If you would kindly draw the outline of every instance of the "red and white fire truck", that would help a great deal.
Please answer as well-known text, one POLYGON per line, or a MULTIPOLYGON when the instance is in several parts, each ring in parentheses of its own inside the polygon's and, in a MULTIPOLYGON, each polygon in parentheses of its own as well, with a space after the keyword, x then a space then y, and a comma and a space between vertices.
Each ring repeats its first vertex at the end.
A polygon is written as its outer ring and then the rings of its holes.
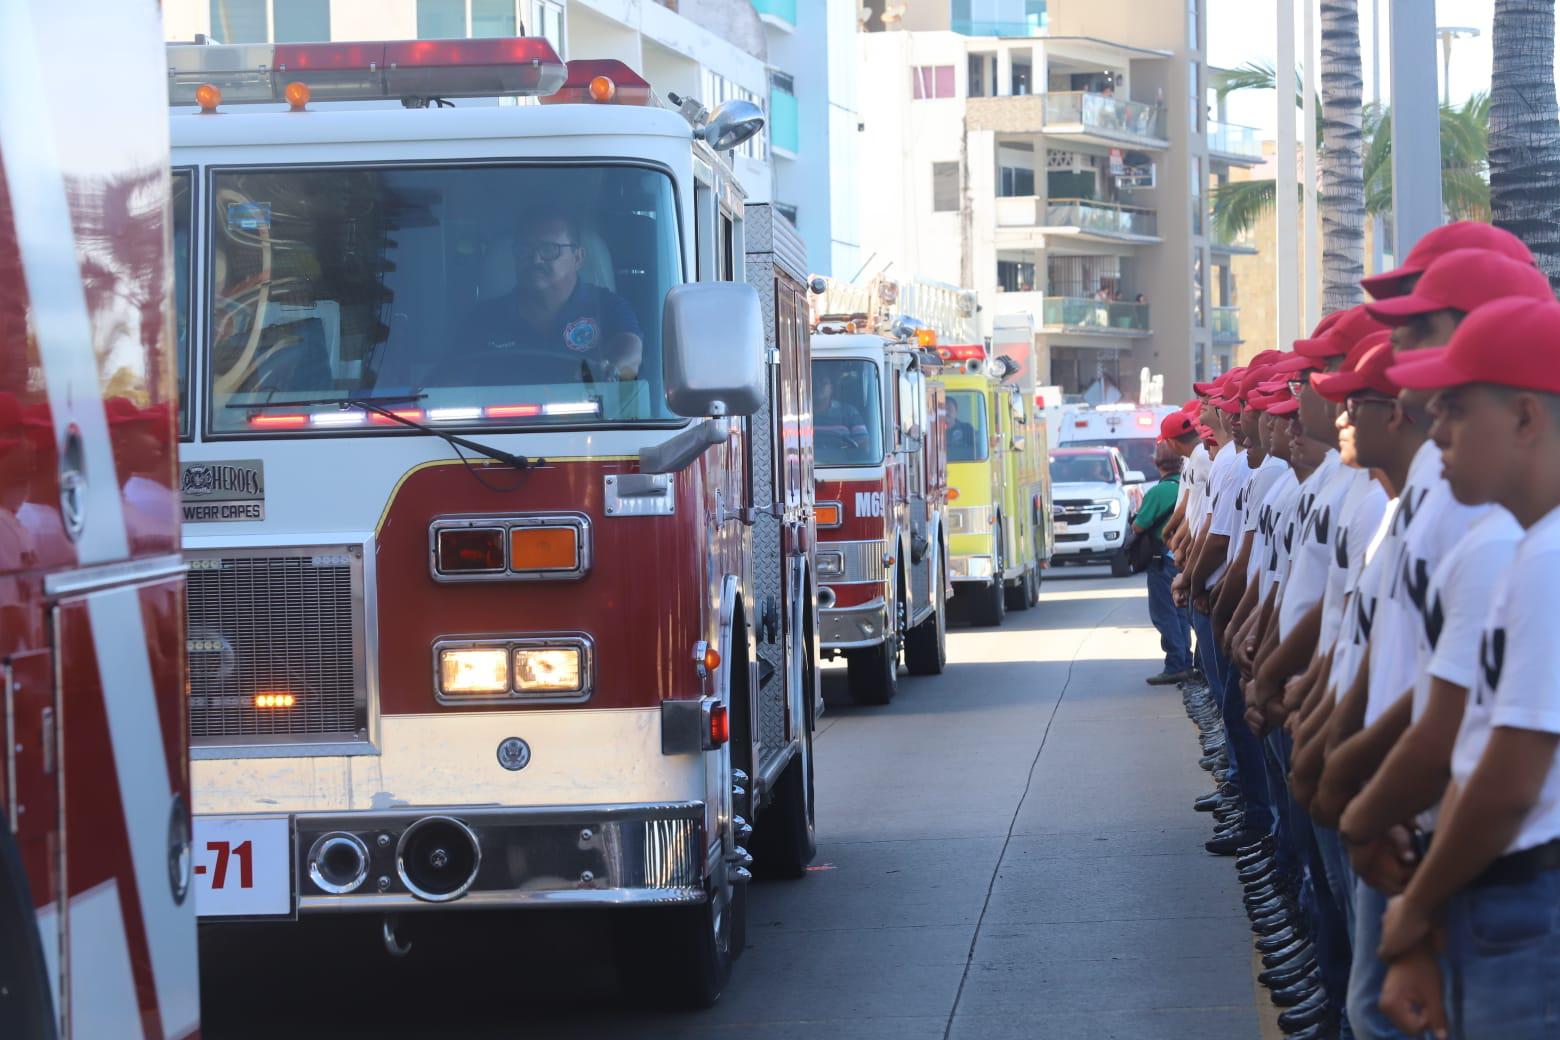
POLYGON ((825 589, 820 619, 821 645, 826 657, 844 656, 851 698, 861 704, 886 704, 896 696, 901 655, 910 674, 939 674, 944 668, 948 599, 951 595, 944 516, 947 497, 947 462, 942 388, 931 380, 941 364, 934 351, 938 327, 899 311, 900 306, 951 322, 966 294, 920 282, 907 291, 882 278, 865 287, 814 280, 813 422, 818 474, 818 576, 825 589))
POLYGON ((190 579, 191 719, 197 848, 225 842, 229 859, 197 858, 199 914, 210 922, 372 916, 390 952, 403 952, 421 911, 458 908, 613 907, 621 981, 659 1000, 698 1005, 717 999, 742 940, 748 865, 797 878, 813 854, 811 733, 817 706, 805 399, 806 339, 774 277, 768 318, 746 277, 744 196, 724 155, 762 128, 752 104, 662 106, 645 81, 619 62, 562 62, 543 39, 169 47, 174 177, 192 292, 182 489, 190 579))
POLYGON ((0 689, 0 807, 0 1035, 9 1038, 184 1037, 199 1031, 196 923, 191 887, 189 781, 184 718, 184 576, 175 493, 176 450, 168 213, 169 183, 160 17, 151 2, 98 2, 70 7, 20 0, 0 5, 0 689))

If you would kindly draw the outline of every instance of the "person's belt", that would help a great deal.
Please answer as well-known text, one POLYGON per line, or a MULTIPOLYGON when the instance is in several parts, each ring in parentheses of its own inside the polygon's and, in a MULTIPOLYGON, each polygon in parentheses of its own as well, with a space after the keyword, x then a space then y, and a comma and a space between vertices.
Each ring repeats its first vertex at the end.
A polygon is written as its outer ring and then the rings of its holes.
POLYGON ((1515 885, 1530 882, 1545 872, 1560 868, 1560 837, 1538 846, 1500 857, 1470 883, 1470 887, 1478 888, 1499 885, 1515 885))

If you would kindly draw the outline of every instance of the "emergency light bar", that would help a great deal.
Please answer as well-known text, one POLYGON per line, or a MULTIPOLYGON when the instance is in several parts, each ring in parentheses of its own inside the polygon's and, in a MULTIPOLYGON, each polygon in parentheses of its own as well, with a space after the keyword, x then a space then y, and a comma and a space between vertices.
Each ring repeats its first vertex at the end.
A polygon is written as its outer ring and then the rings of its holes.
POLYGON ((974 360, 979 361, 985 359, 985 347, 980 344, 960 344, 937 347, 937 353, 946 361, 965 361, 974 360))
POLYGON ((197 89, 209 85, 220 91, 221 100, 231 103, 293 102, 286 92, 289 85, 302 83, 313 100, 383 100, 426 97, 457 98, 548 95, 565 83, 566 67, 545 38, 478 39, 247 45, 171 44, 167 48, 170 105, 198 105, 197 89))

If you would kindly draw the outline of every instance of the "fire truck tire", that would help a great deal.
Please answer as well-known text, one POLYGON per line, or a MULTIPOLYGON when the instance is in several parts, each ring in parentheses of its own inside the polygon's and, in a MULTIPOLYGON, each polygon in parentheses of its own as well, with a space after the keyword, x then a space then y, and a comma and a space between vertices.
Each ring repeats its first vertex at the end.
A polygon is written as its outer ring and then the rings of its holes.
POLYGON ((52 1001, 44 956, 28 882, 17 847, 8 826, 0 824, 0 980, 6 981, 6 991, 0 997, 0 1036, 22 1040, 53 1040, 56 1034, 52 1001))
POLYGON ((1003 565, 1000 554, 995 559, 993 580, 989 586, 975 591, 975 600, 972 606, 972 620, 977 627, 994 627, 1002 625, 1006 615, 1006 589, 1001 577, 1003 565))
MULTIPOLYGON (((940 595, 935 595, 936 606, 932 614, 907 634, 905 646, 905 661, 907 669, 911 675, 935 675, 943 673, 946 662, 946 632, 949 606, 947 600, 940 595)), ((939 591, 943 588, 940 563, 939 569, 931 585, 931 589, 939 591)))
POLYGON ((689 906, 637 908, 612 914, 615 962, 620 986, 636 1004, 668 1010, 701 1010, 717 1003, 730 976, 738 934, 745 933, 746 902, 744 885, 727 885, 723 869, 711 882, 711 893, 703 903, 689 906))
POLYGON ((1037 602, 1036 582, 1034 568, 1030 567, 1026 569, 1018 584, 1007 589, 1006 606, 1009 611, 1021 611, 1029 609, 1037 602))
POLYGON ((797 752, 776 781, 773 799, 760 816, 753 838, 754 876, 764 880, 794 880, 806 877, 806 869, 816 855, 815 809, 813 786, 812 734, 810 726, 797 752))
POLYGON ((897 639, 891 636, 878 646, 846 651, 847 678, 850 695, 855 703, 865 705, 886 705, 892 701, 898 689, 898 664, 897 639))

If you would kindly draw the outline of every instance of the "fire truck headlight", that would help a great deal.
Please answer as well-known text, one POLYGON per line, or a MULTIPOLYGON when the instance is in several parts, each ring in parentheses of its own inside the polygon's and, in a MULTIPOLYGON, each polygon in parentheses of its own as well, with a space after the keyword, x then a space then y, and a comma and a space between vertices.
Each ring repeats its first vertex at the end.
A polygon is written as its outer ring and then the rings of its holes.
POLYGON ((843 573, 843 555, 838 552, 818 552, 816 559, 818 577, 825 580, 839 578, 843 573))
POLYGON ((523 692, 573 692, 581 689, 584 666, 581 648, 575 647, 539 648, 528 647, 515 650, 514 667, 517 689, 523 692))
POLYGON ((507 651, 502 648, 469 648, 465 649, 442 649, 439 654, 440 691, 447 695, 506 693, 510 688, 507 651))

